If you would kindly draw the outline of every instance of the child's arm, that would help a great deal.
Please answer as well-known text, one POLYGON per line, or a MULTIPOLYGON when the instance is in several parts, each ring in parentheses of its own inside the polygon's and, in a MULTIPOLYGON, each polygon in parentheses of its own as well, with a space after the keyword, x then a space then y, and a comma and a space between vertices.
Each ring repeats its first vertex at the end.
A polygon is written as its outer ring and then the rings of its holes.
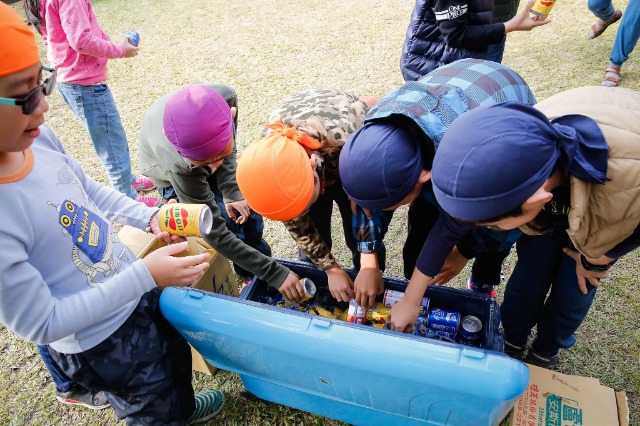
POLYGON ((437 22, 438 27, 444 38, 447 45, 451 47, 468 49, 473 50, 481 50, 486 49, 487 45, 500 43, 504 36, 504 24, 500 23, 494 24, 474 25, 469 22, 470 13, 468 0, 434 0, 433 9, 437 22))
POLYGON ((325 271, 327 274, 330 293, 336 300, 348 302, 356 295, 353 291, 353 283, 350 277, 340 266, 327 245, 318 231, 309 214, 303 214, 293 219, 283 222, 286 228, 299 247, 310 260, 321 270, 325 271))
MULTIPOLYGON (((128 303, 135 301, 148 291, 156 287, 170 285, 184 286, 194 282, 201 277, 208 266, 206 253, 197 256, 175 257, 171 255, 185 250, 189 246, 185 243, 167 246, 155 251, 143 260, 138 260, 103 284, 92 287, 85 284, 85 289, 61 296, 61 291, 55 297, 39 272, 31 263, 23 242, 5 233, 0 233, 0 249, 4 253, 12 253, 0 259, 0 322, 12 331, 29 341, 39 344, 48 344, 80 331, 112 315, 128 303)), ((70 274, 77 274, 75 267, 67 257, 70 274)), ((59 256, 52 253, 52 258, 61 260, 59 256)), ((68 265, 60 265, 61 271, 68 265)), ((70 280, 78 278, 70 276, 70 280)))
MULTIPOLYGON (((77 332, 88 326, 98 322, 156 286, 152 277, 142 261, 137 261, 124 271, 116 275, 105 284, 94 287, 86 286, 86 290, 60 297, 54 297, 39 271, 30 261, 29 252, 25 249, 26 243, 3 231, 0 235, 0 249, 4 253, 0 262, 0 322, 17 334, 29 341, 39 344, 47 344, 77 332)), ((61 271, 68 267, 69 274, 74 273, 69 254, 66 254, 65 264, 60 266, 61 271)), ((62 260, 59 254, 51 252, 51 261, 62 260)), ((60 232, 56 229, 51 232, 60 232)))
POLYGON ((86 174, 78 162, 71 156, 66 151, 59 139, 47 128, 43 126, 43 132, 49 133, 49 140, 54 145, 56 150, 66 155, 67 163, 74 173, 87 195, 92 201, 110 221, 122 224, 126 224, 144 230, 148 227, 152 217, 158 209, 148 207, 142 203, 137 202, 112 188, 101 184, 97 182, 86 174))
POLYGON ((473 226, 460 223, 441 210, 434 226, 427 237, 417 261, 415 268, 404 295, 402 299, 393 306, 391 317, 392 328, 399 331, 408 331, 413 327, 418 315, 420 303, 428 286, 438 281, 438 275, 446 259, 462 236, 473 229, 473 226))
POLYGON ((127 52, 127 43, 114 44, 104 32, 99 27, 97 21, 92 25, 88 8, 92 6, 83 0, 66 0, 59 2, 59 6, 60 22, 65 33, 70 46, 79 53, 91 56, 101 57, 109 59, 114 58, 122 58, 126 56, 127 52), (95 35, 98 31, 100 35, 95 35))

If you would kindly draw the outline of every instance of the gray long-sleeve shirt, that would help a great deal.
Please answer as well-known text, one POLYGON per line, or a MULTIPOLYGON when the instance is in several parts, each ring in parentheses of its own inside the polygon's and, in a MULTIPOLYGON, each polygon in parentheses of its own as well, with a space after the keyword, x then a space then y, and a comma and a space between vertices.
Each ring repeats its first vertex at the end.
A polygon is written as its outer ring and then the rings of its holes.
POLYGON ((77 162, 66 153, 60 142, 49 128, 41 126, 41 134, 25 153, 25 164, 16 175, 0 178, 0 211, 4 220, 0 232, 0 322, 13 332, 30 342, 46 344, 63 353, 78 353, 96 346, 120 327, 135 308, 141 296, 157 286, 146 267, 120 240, 110 220, 144 229, 156 211, 127 197, 111 188, 99 184, 85 174, 77 162))

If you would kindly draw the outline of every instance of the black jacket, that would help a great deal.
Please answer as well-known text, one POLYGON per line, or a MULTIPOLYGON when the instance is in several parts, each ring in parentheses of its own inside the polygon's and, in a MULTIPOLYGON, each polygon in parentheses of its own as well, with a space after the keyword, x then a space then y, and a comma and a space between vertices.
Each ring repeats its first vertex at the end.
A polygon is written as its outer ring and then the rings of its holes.
POLYGON ((493 0, 416 0, 416 4, 413 10, 404 45, 400 62, 401 70, 405 81, 417 80, 437 67, 465 58, 484 59, 488 45, 501 42, 504 36, 504 27, 502 23, 491 24, 493 5, 493 0))

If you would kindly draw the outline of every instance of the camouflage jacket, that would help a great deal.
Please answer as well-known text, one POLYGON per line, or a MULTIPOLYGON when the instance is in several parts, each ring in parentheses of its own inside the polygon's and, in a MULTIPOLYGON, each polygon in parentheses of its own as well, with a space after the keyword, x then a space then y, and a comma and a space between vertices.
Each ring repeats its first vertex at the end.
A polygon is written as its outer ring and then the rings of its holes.
MULTIPOLYGON (((281 119, 290 126, 298 125, 299 129, 320 142, 323 146, 315 153, 323 160, 318 163, 320 168, 319 173, 324 175, 324 182, 325 188, 331 185, 339 184, 338 160, 341 149, 351 134, 361 127, 369 107, 356 96, 345 92, 329 89, 312 89, 292 95, 277 106, 271 114, 269 122, 281 119)), ((300 248, 314 263, 320 270, 326 270, 336 265, 337 261, 326 244, 322 239, 311 219, 308 215, 304 214, 283 223, 300 248)), ((264 135, 268 133, 269 129, 265 129, 264 135)))

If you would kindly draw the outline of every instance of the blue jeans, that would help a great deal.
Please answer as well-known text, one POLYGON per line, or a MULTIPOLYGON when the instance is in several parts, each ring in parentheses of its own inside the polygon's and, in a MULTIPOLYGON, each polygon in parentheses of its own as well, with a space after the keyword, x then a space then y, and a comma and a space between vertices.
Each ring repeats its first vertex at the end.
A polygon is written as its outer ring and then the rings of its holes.
MULTIPOLYGON (((262 237, 264 228, 264 224, 262 216, 251 210, 248 220, 244 224, 240 225, 231 219, 227 213, 222 194, 215 185, 211 185, 211 189, 215 196, 216 203, 226 224, 227 229, 247 245, 259 251, 266 256, 270 257, 272 253, 271 249, 267 242, 262 237)), ((160 195, 166 200, 174 199, 180 201, 173 187, 158 188, 160 195)), ((252 278, 255 275, 251 272, 234 263, 234 271, 239 275, 246 279, 252 278)))
POLYGON ((584 320, 596 294, 596 288, 587 284, 588 294, 582 294, 578 286, 575 268, 575 261, 561 250, 571 244, 566 234, 552 238, 551 234, 536 236, 522 236, 516 244, 518 261, 505 289, 504 300, 501 306, 502 323, 504 327, 506 340, 517 345, 525 345, 532 328, 537 324, 537 335, 532 345, 537 351, 553 355, 561 348, 570 348, 575 342, 574 333, 584 320))
POLYGON ((54 361, 50 353, 47 345, 37 345, 38 351, 45 365, 51 376, 58 391, 63 392, 67 392, 77 384, 67 376, 54 361))
MULTIPOLYGON (((634 49, 640 37, 640 2, 636 1, 629 1, 625 10, 616 34, 610 56, 610 63, 620 66, 629 59, 629 55, 634 49)), ((611 0, 588 0, 588 6, 591 12, 600 19, 607 22, 613 16, 615 9, 611 0)))
POLYGON ((131 185, 135 178, 132 173, 128 141, 113 97, 107 85, 103 84, 86 86, 77 84, 71 84, 59 82, 57 86, 61 96, 81 122, 89 134, 94 148, 108 176, 110 183, 115 189, 135 200, 137 193, 131 185))

